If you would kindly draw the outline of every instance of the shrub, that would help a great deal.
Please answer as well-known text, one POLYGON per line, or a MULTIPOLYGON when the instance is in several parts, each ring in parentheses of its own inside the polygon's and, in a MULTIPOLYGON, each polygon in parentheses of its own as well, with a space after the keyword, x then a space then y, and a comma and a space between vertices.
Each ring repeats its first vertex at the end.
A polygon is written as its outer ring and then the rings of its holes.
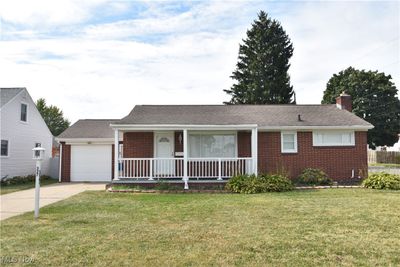
POLYGON ((374 173, 368 176, 368 178, 363 181, 363 186, 367 188, 380 189, 387 189, 400 190, 400 175, 391 174, 383 172, 379 172, 381 173, 374 173))
MULTIPOLYGON (((1 185, 4 186, 10 185, 23 184, 36 181, 35 180, 35 175, 29 175, 25 176, 15 176, 11 178, 2 179, 1 181, 1 185)), ((42 175, 40 178, 41 181, 46 180, 52 179, 51 177, 46 175, 42 175)))
POLYGON ((163 181, 158 181, 156 185, 154 187, 155 190, 181 190, 182 188, 182 186, 176 185, 171 184, 163 181))
POLYGON ((277 192, 288 191, 293 190, 294 187, 292 181, 285 176, 277 174, 271 174, 269 175, 261 175, 260 178, 262 180, 263 188, 263 192, 277 192))
POLYGON ((238 175, 234 176, 227 182, 226 187, 227 190, 238 193, 242 192, 249 183, 248 181, 249 179, 253 179, 254 175, 238 175))
POLYGON ((325 172, 319 169, 309 168, 307 168, 303 170, 303 171, 300 175, 297 180, 297 182, 301 184, 312 185, 331 185, 333 182, 331 178, 329 178, 325 172))
POLYGON ((241 175, 235 176, 230 179, 226 185, 226 189, 232 192, 239 193, 251 194, 256 193, 271 192, 275 192, 288 191, 293 189, 293 185, 289 179, 282 175, 275 174, 271 175, 262 175, 258 176, 252 175, 241 175))

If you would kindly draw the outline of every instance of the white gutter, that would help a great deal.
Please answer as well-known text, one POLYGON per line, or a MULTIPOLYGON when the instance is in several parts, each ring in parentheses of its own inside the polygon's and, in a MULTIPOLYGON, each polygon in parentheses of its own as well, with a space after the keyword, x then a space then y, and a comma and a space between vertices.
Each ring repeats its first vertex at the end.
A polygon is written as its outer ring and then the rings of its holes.
MULTIPOLYGON (((67 144, 92 144, 90 143, 99 144, 114 144, 114 138, 56 138, 56 141, 60 142, 64 142, 67 144)), ((120 141, 122 141, 122 139, 120 136, 120 141)))
POLYGON ((134 124, 110 124, 110 128, 121 130, 185 130, 183 129, 192 130, 207 130, 211 129, 215 130, 240 129, 244 129, 249 130, 255 128, 257 128, 257 124, 249 124, 227 125, 207 125, 185 124, 142 124, 138 125, 134 124))
POLYGON ((256 124, 251 124, 245 125, 241 124, 235 125, 188 125, 177 124, 175 125, 161 124, 150 124, 146 125, 126 124, 109 124, 112 128, 124 131, 135 130, 139 131, 150 130, 185 130, 183 129, 192 130, 225 130, 229 129, 238 130, 248 130, 256 128, 261 131, 265 131, 294 130, 353 130, 366 131, 373 128, 375 127, 371 125, 368 126, 364 125, 338 126, 262 126, 260 127, 256 124))
POLYGON ((357 125, 354 125, 350 126, 270 126, 258 127, 259 130, 264 131, 271 130, 275 131, 280 130, 353 130, 366 131, 370 129, 374 128, 374 126, 357 125))

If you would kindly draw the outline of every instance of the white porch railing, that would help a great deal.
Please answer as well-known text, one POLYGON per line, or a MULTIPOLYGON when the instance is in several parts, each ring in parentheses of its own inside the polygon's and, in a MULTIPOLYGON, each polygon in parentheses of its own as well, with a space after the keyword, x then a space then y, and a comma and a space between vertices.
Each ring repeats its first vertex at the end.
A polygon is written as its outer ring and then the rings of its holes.
POLYGON ((119 160, 118 168, 119 166, 119 178, 148 178, 151 180, 154 178, 183 178, 183 158, 123 158, 119 160))
MULTIPOLYGON (((183 178, 184 174, 184 158, 123 158, 118 160, 118 179, 147 179, 149 180, 171 178, 183 178)), ((224 178, 229 178, 236 175, 252 173, 252 158, 189 158, 187 164, 187 174, 189 178, 196 179, 203 179, 205 178, 222 180, 224 178)))
POLYGON ((188 158, 188 174, 189 178, 219 178, 217 179, 228 178, 237 175, 250 173, 252 165, 252 158, 188 158))

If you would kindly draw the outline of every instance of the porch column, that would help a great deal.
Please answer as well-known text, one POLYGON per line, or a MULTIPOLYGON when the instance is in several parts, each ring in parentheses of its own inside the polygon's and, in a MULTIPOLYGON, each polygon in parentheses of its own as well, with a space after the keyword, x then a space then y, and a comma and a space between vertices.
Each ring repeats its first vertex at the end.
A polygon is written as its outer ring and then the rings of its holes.
POLYGON ((119 144, 119 133, 118 129, 115 129, 114 142, 114 180, 119 180, 119 144))
POLYGON ((251 150, 253 166, 252 172, 256 175, 258 174, 258 130, 257 128, 253 128, 252 130, 251 143, 251 150))
POLYGON ((188 134, 187 129, 184 129, 183 132, 183 173, 184 189, 189 189, 188 182, 188 143, 188 134))

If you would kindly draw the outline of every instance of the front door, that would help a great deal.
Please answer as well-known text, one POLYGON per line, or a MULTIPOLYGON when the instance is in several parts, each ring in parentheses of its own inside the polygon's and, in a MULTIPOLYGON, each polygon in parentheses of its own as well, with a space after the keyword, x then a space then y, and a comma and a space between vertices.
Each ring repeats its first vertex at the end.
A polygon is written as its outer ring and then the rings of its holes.
POLYGON ((161 132, 159 133, 155 133, 155 154, 154 169, 155 175, 161 176, 165 175, 172 176, 175 172, 175 161, 173 160, 174 156, 174 132, 161 132))

